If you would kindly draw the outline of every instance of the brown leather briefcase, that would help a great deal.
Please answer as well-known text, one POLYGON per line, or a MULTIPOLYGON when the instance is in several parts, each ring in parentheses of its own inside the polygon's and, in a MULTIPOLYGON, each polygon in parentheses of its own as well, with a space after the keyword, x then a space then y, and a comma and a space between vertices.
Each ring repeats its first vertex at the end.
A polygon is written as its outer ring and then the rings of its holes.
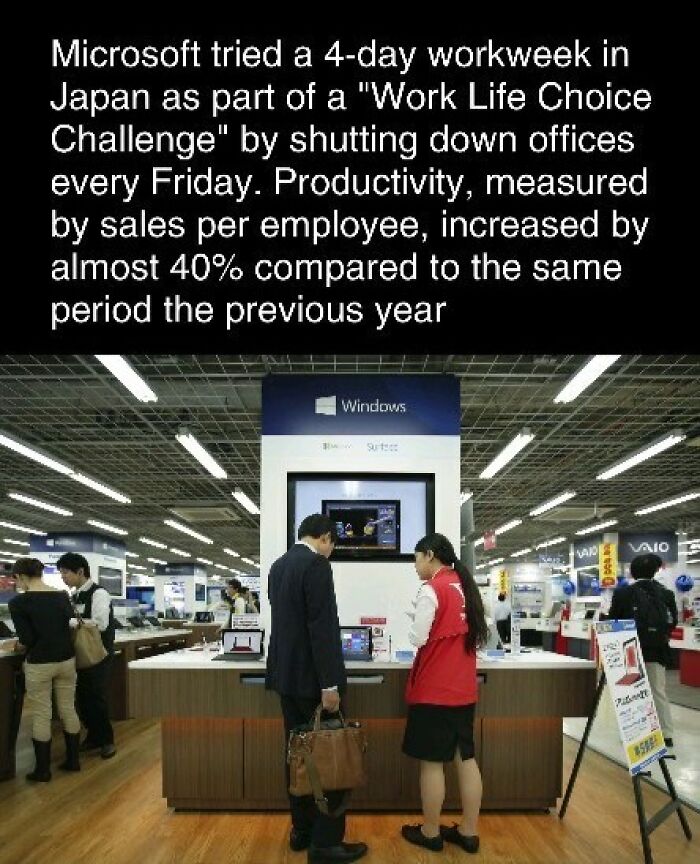
POLYGON ((366 770, 365 757, 367 744, 365 732, 357 721, 346 723, 341 713, 337 719, 321 721, 322 706, 318 705, 312 722, 292 730, 289 737, 287 759, 290 770, 290 794, 297 796, 312 795, 320 811, 326 815, 337 816, 346 809, 350 790, 366 783, 366 770), (329 811, 324 791, 347 790, 347 794, 336 811, 329 811))

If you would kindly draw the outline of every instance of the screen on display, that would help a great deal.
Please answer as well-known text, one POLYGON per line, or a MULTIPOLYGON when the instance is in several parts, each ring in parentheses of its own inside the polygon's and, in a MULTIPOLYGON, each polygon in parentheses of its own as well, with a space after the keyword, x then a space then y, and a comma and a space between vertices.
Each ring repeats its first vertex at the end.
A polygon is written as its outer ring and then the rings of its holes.
POLYGON ((412 560, 416 542, 434 529, 434 474, 315 474, 288 474, 288 545, 295 543, 300 522, 311 513, 322 513, 330 517, 337 527, 338 539, 331 560, 412 560))
POLYGON ((127 586, 126 591, 126 598, 129 599, 138 601, 140 606, 145 606, 149 611, 155 609, 155 588, 148 586, 127 586))
POLYGON ((579 571, 577 574, 577 594, 578 598, 591 597, 599 597, 601 592, 597 573, 579 571))
POLYGON ((227 653, 247 653, 260 654, 262 650, 262 644, 264 631, 260 630, 238 630, 233 629, 229 630, 222 630, 222 643, 223 651, 227 653))
POLYGON ((206 586, 203 584, 195 584, 195 602, 206 602, 206 586))
POLYGON ((372 646, 371 627, 340 627, 342 655, 345 660, 367 660, 372 658, 372 646))
POLYGON ((121 596, 122 592, 122 571, 119 569, 100 566, 98 569, 98 582, 99 586, 107 590, 110 595, 117 596, 121 596))

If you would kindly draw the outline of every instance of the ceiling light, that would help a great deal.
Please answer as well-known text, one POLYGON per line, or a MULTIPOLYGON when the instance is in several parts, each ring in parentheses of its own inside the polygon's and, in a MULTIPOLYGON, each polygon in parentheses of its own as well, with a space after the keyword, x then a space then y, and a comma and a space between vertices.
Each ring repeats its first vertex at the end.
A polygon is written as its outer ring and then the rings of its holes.
POLYGON ((473 492, 469 491, 465 491, 460 494, 460 506, 462 505, 473 497, 473 492))
POLYGON ((609 520, 597 523, 577 531, 575 533, 580 536, 589 534, 594 533, 604 528, 609 527, 618 523, 618 519, 609 520))
POLYGON ((499 535, 505 533, 515 527, 522 524, 523 520, 521 519, 514 519, 495 529, 494 534, 499 535))
POLYGON ((239 488, 237 486, 231 495, 250 513, 254 515, 260 515, 260 508, 250 499, 248 495, 239 488))
POLYGON ((479 475, 481 479, 490 479, 518 454, 519 452, 533 440, 535 436, 530 433, 528 429, 523 429, 492 461, 483 472, 479 475))
POLYGON ((231 569, 223 565, 214 562, 213 567, 221 570, 225 570, 229 571, 231 569))
POLYGON ((0 556, 8 556, 12 557, 17 555, 16 551, 3 549, 4 550, 0 550, 0 556))
POLYGON ((170 519, 166 519, 163 523, 172 528, 195 538, 207 544, 213 544, 213 540, 174 520, 170 519))
POLYGON ((241 557, 241 561, 247 564, 254 566, 255 562, 251 559, 246 557, 241 557))
POLYGON ((24 541, 19 541, 14 539, 8 538, 4 538, 2 542, 18 546, 29 547, 31 543, 24 541))
POLYGON ((512 553, 510 557, 514 557, 513 558, 528 554, 532 551, 532 547, 528 547, 523 549, 516 552, 512 553))
POLYGON ((182 557, 190 557, 191 553, 174 547, 170 547, 169 550, 172 553, 182 557))
POLYGON ((686 436, 683 432, 676 430, 665 435, 661 438, 651 444, 627 457, 599 474, 596 479, 601 480, 607 480, 621 473, 685 440, 686 436))
POLYGON ((53 504, 48 503, 32 497, 18 493, 10 492, 12 493, 8 493, 8 497, 14 500, 45 510, 65 516, 73 516, 72 512, 66 509, 53 504))
POLYGON ((218 479, 226 479, 227 473, 211 455, 189 431, 183 429, 176 436, 177 441, 213 476, 218 479))
POLYGON ((91 525, 122 536, 128 535, 128 531, 97 520, 87 520, 87 524, 91 525))
POLYGON ((131 503, 131 499, 122 493, 119 492, 106 485, 80 473, 75 473, 71 475, 71 479, 75 480, 121 503, 127 504, 131 503))
POLYGON ((4 521, 0 521, 0 527, 3 527, 23 533, 36 535, 41 536, 46 536, 46 532, 41 531, 31 528, 4 521))
POLYGON ((686 564, 695 564, 700 563, 700 558, 696 559, 688 559, 686 562, 686 564))
POLYGON ((561 536, 541 543, 536 545, 535 549, 547 548, 547 547, 559 544, 567 540, 566 536, 561 536))
POLYGON ((488 562, 487 561, 487 565, 495 565, 501 563, 506 559, 502 557, 494 559, 493 559, 488 562))
POLYGON ((5 558, 0 558, 0 563, 5 564, 14 564, 16 559, 14 558, 9 559, 5 558))
POLYGON ((488 565, 489 567, 488 563, 481 563, 483 564, 476 565, 475 569, 478 570, 486 568, 488 565))
POLYGON ((700 497, 700 492, 691 492, 691 493, 661 502, 657 504, 634 511, 636 515, 644 515, 662 509, 678 505, 697 498, 700 497))
POLYGON ((623 355, 594 355, 568 382, 554 399, 554 403, 567 403, 574 400, 610 367, 614 363, 623 355))
POLYGON ((73 474, 73 469, 64 463, 57 460, 34 447, 23 443, 11 436, 5 433, 0 433, 0 444, 24 456, 33 460, 62 474, 69 475, 73 474))
POLYGON ((144 566, 135 564, 127 563, 127 567, 134 570, 145 570, 148 569, 144 566))
POLYGON ((145 403, 157 401, 157 396, 146 382, 135 370, 127 360, 120 355, 94 355, 138 400, 145 403))
POLYGON ((198 557, 195 559, 199 562, 209 565, 213 565, 213 561, 202 557, 198 557))
POLYGON ((140 558, 140 555, 137 554, 129 551, 125 551, 125 556, 131 558, 140 558))
POLYGON ((700 543, 700 538, 693 538, 695 539, 690 539, 678 542, 679 547, 680 546, 685 545, 689 545, 693 544, 700 543))
POLYGON ((167 544, 162 543, 143 536, 139 538, 139 542, 158 548, 167 549, 167 544))
POLYGON ((236 558, 240 558, 240 554, 234 550, 226 547, 225 548, 224 546, 223 551, 231 556, 236 558))
POLYGON ((532 517, 537 516, 556 507, 560 504, 576 496, 577 493, 573 491, 567 491, 545 502, 534 509, 528 514, 532 517))
POLYGON ((485 538, 481 537, 476 539, 473 542, 473 546, 477 547, 478 546, 482 545, 484 543, 484 539, 485 538))
POLYGON ((154 564, 163 565, 167 565, 168 562, 164 561, 164 560, 151 557, 148 557, 146 560, 154 564))

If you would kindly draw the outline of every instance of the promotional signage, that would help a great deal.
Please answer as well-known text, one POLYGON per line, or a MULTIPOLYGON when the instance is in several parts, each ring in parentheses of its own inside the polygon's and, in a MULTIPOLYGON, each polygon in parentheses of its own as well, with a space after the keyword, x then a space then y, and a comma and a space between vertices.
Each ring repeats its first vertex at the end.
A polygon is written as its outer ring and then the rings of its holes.
POLYGON ((574 544, 574 559, 573 566, 578 569, 584 567, 594 566, 599 564, 599 557, 600 545, 602 542, 602 534, 595 537, 577 541, 574 544))
POLYGON ((68 552, 79 553, 96 553, 117 558, 125 558, 125 551, 126 547, 123 541, 97 534, 87 533, 74 533, 68 532, 59 534, 49 534, 45 537, 33 535, 30 539, 30 553, 64 553, 68 552))
POLYGON ((616 582, 618 566, 617 546, 613 543, 602 543, 599 550, 600 570, 600 581, 601 587, 606 588, 614 586, 616 582))
POLYGON ((564 552, 543 552, 538 554, 538 562, 543 565, 552 566, 567 566, 569 558, 568 553, 564 552))
POLYGON ((508 593, 509 589, 509 585, 508 574, 507 570, 500 570, 499 573, 499 593, 508 593))
POLYGON ((355 435, 437 435, 460 436, 460 393, 458 379, 451 375, 399 376, 387 375, 317 376, 269 375, 262 382, 262 435, 309 435, 332 436, 355 435))
POLYGON ((624 620, 599 622, 595 624, 598 646, 614 708, 630 774, 635 775, 666 754, 666 749, 644 663, 634 621, 624 620))
POLYGON ((678 562, 678 537, 672 530, 663 532, 654 532, 634 533, 620 532, 619 537, 619 561, 625 563, 630 563, 636 556, 652 553, 658 555, 665 564, 672 564, 678 562))
POLYGON ((155 575, 160 576, 176 577, 191 576, 201 576, 205 577, 207 574, 206 566, 200 564, 188 563, 169 563, 164 565, 156 565, 154 569, 155 575))
POLYGON ((483 547, 485 551, 494 550, 496 547, 496 536, 495 531, 489 531, 484 533, 483 538, 483 547))

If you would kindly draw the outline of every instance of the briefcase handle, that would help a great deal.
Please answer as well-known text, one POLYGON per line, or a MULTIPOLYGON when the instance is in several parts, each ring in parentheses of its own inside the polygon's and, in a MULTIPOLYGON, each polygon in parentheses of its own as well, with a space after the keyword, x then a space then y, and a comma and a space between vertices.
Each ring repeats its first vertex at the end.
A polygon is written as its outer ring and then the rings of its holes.
MULTIPOLYGON (((321 727, 321 715, 324 707, 321 702, 316 709, 314 715, 313 731, 316 732, 320 731, 321 727)), ((347 725, 344 717, 341 711, 336 712, 339 717, 341 722, 341 726, 344 727, 347 725)))

